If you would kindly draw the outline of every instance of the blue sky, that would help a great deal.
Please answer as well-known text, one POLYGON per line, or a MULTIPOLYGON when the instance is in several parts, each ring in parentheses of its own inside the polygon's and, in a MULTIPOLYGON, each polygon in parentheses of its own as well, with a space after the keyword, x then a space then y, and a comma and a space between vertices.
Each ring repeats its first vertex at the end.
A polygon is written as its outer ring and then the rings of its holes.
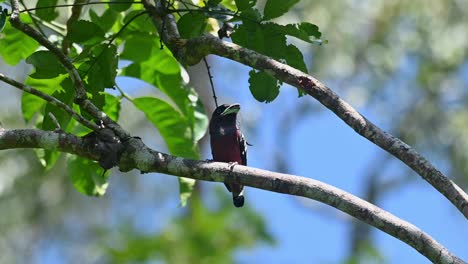
MULTIPOLYGON (((248 188, 246 195, 246 203, 262 213, 279 243, 276 247, 261 247, 257 249, 239 253, 240 263, 254 263, 260 260, 272 263, 283 263, 287 261, 291 263, 339 263, 346 255, 348 246, 349 219, 335 209, 317 202, 307 202, 307 207, 291 196, 248 188)), ((363 192, 362 184, 365 180, 366 172, 385 152, 360 136, 325 107, 321 106, 323 111, 303 117, 291 133, 288 142, 289 148, 287 152, 291 173, 319 180, 335 186, 360 197, 363 192)), ((468 247, 465 240, 468 236, 468 223, 449 201, 415 173, 411 173, 412 181, 404 186, 388 193, 381 198, 379 206, 397 216, 416 225, 463 259, 468 259, 468 247)), ((297 92, 289 86, 282 86, 280 95, 274 102, 267 104, 257 102, 250 94, 247 81, 249 68, 239 64, 210 56, 212 60, 215 86, 219 88, 218 96, 227 102, 238 102, 242 104, 241 116, 259 115, 255 125, 258 130, 257 134, 247 139, 255 145, 249 149, 249 166, 267 169, 273 169, 274 158, 270 151, 275 148, 277 138, 271 133, 278 125, 278 117, 288 109, 306 99, 318 105, 314 99, 310 97, 297 99, 297 92)), ((375 231, 373 235, 381 253, 389 263, 423 263, 428 261, 416 251, 402 242, 380 231, 375 231)), ((398 178, 408 172, 407 167, 394 157, 391 165, 381 171, 384 179, 398 178)), ((357 109, 379 126, 379 118, 367 109, 357 109)))

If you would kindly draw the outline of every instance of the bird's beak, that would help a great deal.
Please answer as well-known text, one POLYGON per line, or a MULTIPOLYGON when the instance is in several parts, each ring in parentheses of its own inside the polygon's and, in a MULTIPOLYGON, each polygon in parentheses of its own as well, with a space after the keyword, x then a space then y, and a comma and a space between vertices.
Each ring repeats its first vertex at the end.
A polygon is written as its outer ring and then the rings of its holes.
POLYGON ((239 112, 240 110, 240 104, 232 104, 221 113, 221 116, 224 116, 230 114, 235 114, 239 112))

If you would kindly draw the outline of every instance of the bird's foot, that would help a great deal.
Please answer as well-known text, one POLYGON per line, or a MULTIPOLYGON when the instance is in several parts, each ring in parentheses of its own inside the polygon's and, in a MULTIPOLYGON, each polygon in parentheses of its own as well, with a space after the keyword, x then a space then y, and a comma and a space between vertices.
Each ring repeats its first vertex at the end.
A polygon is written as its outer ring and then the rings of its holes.
POLYGON ((235 165, 239 165, 238 162, 229 162, 228 165, 230 170, 232 171, 235 165))

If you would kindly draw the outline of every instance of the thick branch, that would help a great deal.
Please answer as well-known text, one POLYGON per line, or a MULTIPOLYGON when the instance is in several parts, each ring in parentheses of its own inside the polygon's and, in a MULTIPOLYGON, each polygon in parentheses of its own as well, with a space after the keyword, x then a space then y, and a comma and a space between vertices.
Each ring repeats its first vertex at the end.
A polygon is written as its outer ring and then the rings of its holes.
MULTIPOLYGON (((330 89, 318 80, 311 76, 280 62, 251 50, 243 48, 236 44, 223 41, 211 35, 204 35, 200 37, 188 40, 182 40, 175 37, 171 38, 171 33, 161 33, 168 37, 167 42, 169 47, 178 60, 185 64, 192 65, 199 62, 205 56, 213 54, 233 60, 265 72, 279 80, 301 89, 332 111, 359 134, 388 152, 402 161, 416 172, 447 198, 468 219, 468 195, 464 191, 430 163, 427 159, 401 140, 382 130, 362 115, 330 89), (183 51, 184 56, 177 56, 183 51)), ((161 29, 161 13, 165 19, 173 19, 172 15, 163 15, 164 9, 158 9, 145 1, 142 2, 149 11, 154 23, 161 29)), ((166 27, 165 31, 170 31, 171 27, 166 27)))
POLYGON ((73 135, 61 132, 53 131, 46 131, 34 129, 28 129, 6 130, 0 128, 0 150, 6 149, 23 148, 42 148, 48 150, 57 150, 63 152, 74 154, 87 158, 95 160, 99 160, 99 153, 92 152, 94 148, 90 141, 87 141, 85 138, 77 137, 73 135))
POLYGON ((67 71, 68 72, 76 90, 75 102, 95 118, 103 121, 105 125, 115 131, 120 138, 128 138, 129 134, 97 107, 87 98, 85 86, 83 81, 77 70, 70 59, 60 49, 34 29, 20 20, 18 0, 11 0, 12 12, 10 19, 10 23, 16 28, 32 38, 45 47, 55 55, 67 71))
MULTIPOLYGON (((322 202, 338 209, 391 235, 408 244, 434 263, 465 263, 431 237, 413 225, 400 219, 378 207, 333 186, 308 178, 292 175, 278 173, 237 165, 232 168, 226 163, 191 160, 173 156, 150 149, 144 145, 140 139, 130 138, 125 144, 125 149, 122 155, 119 166, 122 171, 127 171, 134 169, 146 172, 157 172, 205 181, 225 182, 228 178, 244 185, 270 191, 304 197, 322 202)), ((84 139, 69 134, 46 131, 25 129, 8 131, 0 130, 0 149, 17 148, 43 148, 51 150, 58 150, 79 155, 96 160, 99 158, 99 153, 93 153, 96 149, 84 139)))
POLYGON ((76 120, 80 123, 89 128, 93 130, 98 130, 99 128, 97 125, 84 118, 84 117, 75 112, 72 108, 65 104, 61 101, 54 97, 44 93, 31 87, 24 84, 16 81, 5 76, 4 74, 0 73, 0 80, 1 80, 13 86, 26 92, 37 96, 62 109, 68 113, 76 120))

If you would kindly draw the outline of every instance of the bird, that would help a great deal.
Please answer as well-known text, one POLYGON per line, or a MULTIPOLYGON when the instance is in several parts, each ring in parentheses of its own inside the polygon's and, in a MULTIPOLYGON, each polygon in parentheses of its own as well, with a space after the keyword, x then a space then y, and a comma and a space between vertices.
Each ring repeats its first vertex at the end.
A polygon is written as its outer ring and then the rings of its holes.
MULTIPOLYGON (((224 104, 219 106, 214 110, 209 126, 210 142, 213 161, 223 162, 227 162, 233 165, 237 164, 247 166, 247 143, 237 123, 237 115, 240 110, 240 104, 224 104)), ((232 193, 234 207, 242 207, 244 204, 244 186, 230 181, 225 181, 225 186, 227 187, 228 191, 232 193)))

